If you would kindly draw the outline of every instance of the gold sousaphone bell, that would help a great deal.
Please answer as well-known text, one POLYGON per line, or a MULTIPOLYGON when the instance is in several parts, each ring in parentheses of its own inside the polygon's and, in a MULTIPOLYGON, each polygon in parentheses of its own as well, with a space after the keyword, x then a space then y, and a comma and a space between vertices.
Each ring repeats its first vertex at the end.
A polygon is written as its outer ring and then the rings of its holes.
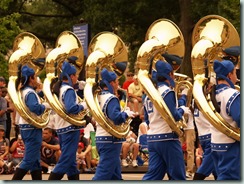
MULTIPOLYGON (((180 125, 176 122, 175 122, 174 118, 168 108, 164 101, 153 84, 149 77, 149 73, 151 69, 152 63, 155 58, 160 58, 162 54, 166 53, 179 56, 179 57, 183 58, 185 52, 184 39, 182 34, 180 30, 175 23, 167 19, 159 19, 152 23, 147 32, 145 41, 140 48, 137 55, 137 60, 136 65, 138 68, 138 78, 145 92, 148 96, 162 117, 168 124, 172 130, 178 134, 179 136, 183 136, 183 132, 180 125)), ((173 66, 174 70, 175 71, 179 69, 180 65, 176 66, 173 66)))
POLYGON ((127 50, 122 40, 115 34, 111 32, 102 32, 94 36, 89 45, 89 54, 86 65, 86 84, 84 90, 84 97, 92 115, 96 121, 103 128, 112 135, 118 138, 124 138, 129 133, 130 129, 130 124, 131 120, 129 117, 126 122, 125 122, 120 125, 116 125, 108 119, 106 118, 99 105, 97 94, 101 91, 98 87, 98 83, 101 78, 100 73, 103 68, 107 68, 109 71, 113 71, 120 77, 124 72, 126 68, 128 59, 128 55, 127 50))
POLYGON ((227 48, 233 46, 240 46, 240 39, 238 34, 235 28, 229 21, 222 17, 217 15, 208 15, 199 20, 196 25, 193 32, 192 39, 193 48, 192 50, 191 57, 192 69, 194 77, 193 94, 196 103, 199 109, 209 121, 213 126, 226 135, 236 140, 240 141, 240 129, 232 126, 222 118, 220 114, 216 111, 210 98, 210 94, 205 94, 203 90, 204 86, 208 85, 209 80, 211 76, 215 76, 215 73, 213 71, 213 61, 216 59, 221 61, 221 55, 223 48, 227 48))
MULTIPOLYGON (((84 119, 85 115, 90 111, 85 110, 76 115, 68 114, 63 106, 59 101, 58 97, 53 91, 54 86, 58 79, 58 77, 61 72, 61 68, 63 63, 68 57, 75 56, 78 58, 74 66, 76 67, 78 73, 81 71, 84 64, 84 54, 82 45, 79 40, 73 32, 67 31, 63 31, 58 37, 56 43, 56 47, 47 55, 46 60, 46 77, 43 86, 43 90, 45 97, 52 108, 58 115, 68 122, 74 125, 79 126, 83 126, 87 123, 84 119)), ((83 101, 79 97, 79 102, 83 101)))
POLYGON ((49 121, 49 114, 52 112, 49 110, 45 110, 43 114, 39 116, 29 111, 22 99, 21 94, 19 90, 19 82, 20 80, 18 74, 22 68, 19 66, 27 65, 33 69, 37 75, 44 69, 45 63, 39 63, 35 61, 39 58, 45 58, 45 50, 41 42, 36 36, 31 33, 27 32, 20 33, 15 39, 13 46, 13 51, 14 51, 9 60, 9 75, 8 92, 10 96, 17 111, 22 118, 30 124, 36 127, 41 128, 45 127, 49 121))

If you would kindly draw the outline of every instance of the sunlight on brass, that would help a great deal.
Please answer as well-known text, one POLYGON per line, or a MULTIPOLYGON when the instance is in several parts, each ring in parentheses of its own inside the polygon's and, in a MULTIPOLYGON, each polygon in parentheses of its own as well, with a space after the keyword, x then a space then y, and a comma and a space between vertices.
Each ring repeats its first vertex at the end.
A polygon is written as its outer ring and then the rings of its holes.
POLYGON ((127 67, 128 56, 128 52, 123 42, 116 34, 109 32, 102 32, 94 36, 89 45, 89 54, 86 65, 86 84, 84 90, 84 97, 92 115, 96 121, 103 128, 112 135, 118 138, 124 138, 129 133, 130 129, 130 124, 133 119, 129 118, 125 122, 120 125, 114 125, 113 122, 106 118, 99 105, 97 94, 101 91, 97 86, 97 84, 101 78, 100 73, 104 67, 110 71, 114 71, 120 77, 124 72, 118 67, 114 67, 124 63, 127 67), (98 79, 96 79, 96 74, 98 74, 98 79))
MULTIPOLYGON (((175 122, 174 118, 168 108, 158 91, 153 84, 149 76, 151 62, 156 62, 160 56, 164 53, 173 54, 183 58, 185 51, 184 39, 182 34, 180 30, 176 24, 171 21, 167 19, 159 19, 152 23, 148 30, 146 34, 145 41, 141 46, 138 51, 136 65, 138 73, 138 77, 139 81, 143 87, 144 91, 148 96, 162 117, 168 124, 172 130, 172 131, 176 132, 179 136, 183 136, 182 126, 182 122, 175 122)), ((174 71, 178 70, 180 67, 180 65, 174 67, 174 71)))
MULTIPOLYGON (((52 108, 58 115, 68 122, 74 125, 79 126, 85 126, 86 122, 84 119, 85 115, 87 115, 89 111, 88 109, 82 111, 76 115, 72 114, 68 114, 63 106, 59 101, 57 96, 52 91, 52 81, 58 78, 60 73, 61 73, 61 68, 63 63, 67 58, 71 56, 75 56, 78 57, 77 61, 75 66, 77 70, 77 74, 81 71, 84 64, 84 53, 82 45, 79 40, 74 33, 73 33, 69 31, 63 31, 58 37, 56 43, 56 47, 47 55, 46 60, 46 77, 44 81, 43 88, 43 90, 45 97, 52 108)), ((83 101, 80 97, 79 99, 79 103, 83 101)))
POLYGON ((18 78, 18 65, 27 65, 33 69, 37 75, 41 72, 45 65, 35 65, 34 60, 38 58, 45 58, 45 51, 43 46, 39 39, 34 35, 28 32, 21 33, 15 38, 13 46, 13 53, 10 57, 9 62, 9 75, 8 92, 12 100, 16 110, 22 118, 30 124, 38 128, 43 128, 48 124, 49 120, 49 115, 51 112, 51 110, 45 110, 42 115, 38 116, 30 111, 22 100, 20 91, 17 89, 18 87, 16 83, 18 78))
POLYGON ((204 86, 208 85, 208 79, 213 75, 213 62, 215 59, 222 60, 219 56, 220 56, 223 49, 233 46, 240 46, 240 39, 238 34, 235 28, 229 21, 222 17, 217 15, 209 15, 199 20, 194 28, 192 36, 192 41, 193 47, 192 51, 191 56, 192 69, 194 77, 193 94, 195 101, 197 105, 200 110, 212 125, 220 131, 230 137, 236 140, 240 141, 240 129, 233 127, 221 117, 219 113, 217 113, 210 99, 209 95, 205 94, 203 90, 204 86), (208 70, 208 76, 204 76, 206 75, 205 71, 208 70))

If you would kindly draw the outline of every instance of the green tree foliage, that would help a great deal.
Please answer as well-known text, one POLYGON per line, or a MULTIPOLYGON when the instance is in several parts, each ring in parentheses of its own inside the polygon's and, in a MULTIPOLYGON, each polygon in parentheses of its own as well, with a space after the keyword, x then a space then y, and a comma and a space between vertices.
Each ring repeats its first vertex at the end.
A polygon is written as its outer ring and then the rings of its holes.
POLYGON ((8 76, 8 53, 9 51, 12 47, 14 38, 15 38, 18 33, 20 33, 20 30, 19 25, 17 22, 20 17, 20 15, 19 13, 15 13, 9 10, 13 2, 13 0, 1 0, 0 3, 0 50, 0 76, 2 76, 6 78, 7 80, 8 76))
POLYGON ((120 36, 125 43, 129 48, 129 52, 130 70, 134 72, 134 63, 136 60, 138 50, 141 45, 145 40, 145 35, 149 26, 156 20, 160 18, 167 18, 178 23, 180 18, 179 14, 172 14, 172 11, 168 7, 169 4, 173 6, 175 11, 179 13, 179 5, 177 1, 173 0, 160 0, 162 1, 148 0, 133 1, 123 0, 118 1, 110 0, 95 0, 93 1, 85 0, 84 3, 85 6, 84 17, 91 25, 92 29, 92 36, 102 31, 110 31, 114 32, 120 36))
POLYGON ((81 18, 90 24, 92 37, 103 31, 111 31, 117 34, 125 43, 129 49, 129 56, 130 70, 134 71, 134 64, 136 60, 138 50, 145 40, 146 33, 150 25, 156 20, 160 18, 166 18, 171 20, 176 23, 182 31, 186 42, 186 63, 181 69, 182 73, 188 74, 192 71, 189 67, 190 62, 191 42, 191 35, 195 24, 204 16, 214 14, 222 16, 229 20, 236 28, 240 32, 240 1, 236 0, 214 0, 210 1, 200 0, 162 0, 158 1, 152 0, 142 0, 138 1, 124 0, 117 1, 113 0, 36 0, 32 0, 32 3, 23 0, 1 0, 0 4, 1 6, 0 19, 9 20, 10 22, 5 31, 0 28, 1 38, 0 47, 1 53, 6 54, 7 50, 11 48, 11 44, 20 29, 31 32, 37 36, 41 40, 43 44, 49 47, 53 47, 58 35, 65 30, 72 30, 73 25, 79 23, 81 18), (20 14, 21 16, 17 23, 20 14))
POLYGON ((234 0, 220 0, 219 5, 219 13, 224 17, 230 21, 236 29, 238 31, 239 35, 241 34, 240 25, 240 19, 241 21, 240 14, 241 12, 240 1, 234 0))
POLYGON ((22 17, 21 23, 21 27, 23 30, 32 32, 35 35, 42 41, 45 46, 53 47, 59 34, 63 31, 68 30, 72 30, 72 26, 77 23, 78 23, 79 19, 79 12, 83 9, 79 8, 79 4, 74 4, 79 1, 57 1, 44 0, 40 1, 34 1, 25 5, 21 11, 22 17))

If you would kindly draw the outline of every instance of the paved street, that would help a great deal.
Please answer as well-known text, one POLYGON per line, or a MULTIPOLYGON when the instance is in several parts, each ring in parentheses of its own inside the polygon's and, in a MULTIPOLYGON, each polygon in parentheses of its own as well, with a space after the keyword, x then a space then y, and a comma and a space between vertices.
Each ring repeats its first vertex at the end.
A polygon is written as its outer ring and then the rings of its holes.
MULTIPOLYGON (((132 181, 133 180, 141 180, 144 174, 145 173, 123 173, 122 175, 124 180, 132 181)), ((80 174, 80 180, 91 180, 94 174, 87 174, 84 173, 80 174)), ((13 175, 11 174, 7 175, 0 175, 0 180, 11 180, 11 179, 13 175)), ((31 180, 31 175, 29 174, 27 174, 24 178, 23 180, 31 180)), ((42 177, 43 175, 43 180, 47 180, 49 175, 50 174, 43 174, 42 177)), ((207 180, 213 180, 213 176, 211 176, 206 179, 207 180)), ((67 180, 66 174, 62 180, 67 180)), ((164 179, 165 180, 167 180, 168 179, 166 175, 164 179)), ((16 181, 11 181, 12 184, 12 182, 16 183, 16 181)), ((187 180, 192 180, 192 178, 191 178, 187 180)))

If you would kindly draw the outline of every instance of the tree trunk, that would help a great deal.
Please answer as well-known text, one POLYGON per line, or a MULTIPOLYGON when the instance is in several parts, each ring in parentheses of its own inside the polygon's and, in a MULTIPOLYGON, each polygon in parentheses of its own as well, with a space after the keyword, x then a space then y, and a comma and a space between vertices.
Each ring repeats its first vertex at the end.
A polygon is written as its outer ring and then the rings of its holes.
POLYGON ((181 14, 181 18, 180 22, 179 27, 181 30, 184 37, 185 43, 185 54, 183 62, 181 65, 180 71, 179 71, 180 73, 188 75, 190 77, 192 77, 192 71, 191 60, 192 42, 192 33, 194 26, 192 22, 190 9, 191 4, 191 0, 179 0, 181 14))

